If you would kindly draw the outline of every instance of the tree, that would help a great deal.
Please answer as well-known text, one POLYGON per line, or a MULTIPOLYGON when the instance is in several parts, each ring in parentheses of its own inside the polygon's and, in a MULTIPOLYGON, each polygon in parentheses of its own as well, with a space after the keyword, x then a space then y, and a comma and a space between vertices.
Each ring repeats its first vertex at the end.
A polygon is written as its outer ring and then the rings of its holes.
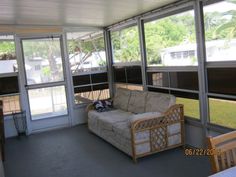
POLYGON ((99 35, 99 36, 92 37, 88 36, 89 37, 85 40, 81 39, 74 39, 68 40, 68 46, 69 54, 72 55, 70 58, 71 59, 77 56, 79 56, 80 60, 73 64, 71 64, 72 69, 75 65, 76 68, 72 70, 78 70, 76 69, 82 68, 83 64, 95 53, 96 54, 100 57, 100 61, 99 59, 98 63, 100 67, 104 67, 106 64, 106 63, 101 57, 99 53, 99 52, 104 51, 105 51, 104 40, 103 35, 99 35))
POLYGON ((119 31, 112 32, 111 35, 113 50, 114 56, 113 54, 114 60, 121 62, 129 62, 140 61, 140 51, 138 30, 137 26, 133 26, 119 31))
POLYGON ((15 46, 14 41, 0 41, 0 60, 7 60, 16 59, 15 48, 15 46))
POLYGON ((195 31, 194 20, 193 16, 189 13, 184 13, 184 14, 169 16, 171 17, 166 17, 162 19, 150 22, 145 24, 145 35, 147 54, 147 59, 149 64, 161 64, 161 53, 163 49, 174 46, 179 45, 182 43, 191 43, 195 42, 195 31))
POLYGON ((56 81, 61 79, 63 73, 62 72, 62 67, 59 67, 56 62, 56 58, 61 58, 61 51, 60 44, 60 40, 55 38, 56 39, 51 38, 53 39, 25 40, 23 42, 23 49, 25 60, 31 61, 40 58, 43 60, 48 61, 49 65, 44 67, 42 70, 42 73, 47 77, 49 81, 56 81))
MULTIPOLYGON (((230 10, 228 11, 227 11, 221 14, 221 18, 223 22, 218 26, 217 27, 214 33, 215 36, 220 36, 220 34, 224 33, 225 35, 223 36, 229 39, 229 40, 235 37, 236 37, 236 10, 230 10)), ((236 0, 228 0, 229 3, 236 4, 236 0)))

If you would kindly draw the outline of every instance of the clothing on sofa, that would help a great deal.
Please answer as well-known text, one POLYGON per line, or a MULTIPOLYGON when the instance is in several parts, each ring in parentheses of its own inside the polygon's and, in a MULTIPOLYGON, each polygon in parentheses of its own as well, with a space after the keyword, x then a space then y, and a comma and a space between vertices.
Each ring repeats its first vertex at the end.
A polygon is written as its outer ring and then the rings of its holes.
POLYGON ((113 108, 112 101, 104 100, 97 100, 99 101, 94 101, 93 105, 96 111, 99 112, 103 112, 111 110, 113 108))

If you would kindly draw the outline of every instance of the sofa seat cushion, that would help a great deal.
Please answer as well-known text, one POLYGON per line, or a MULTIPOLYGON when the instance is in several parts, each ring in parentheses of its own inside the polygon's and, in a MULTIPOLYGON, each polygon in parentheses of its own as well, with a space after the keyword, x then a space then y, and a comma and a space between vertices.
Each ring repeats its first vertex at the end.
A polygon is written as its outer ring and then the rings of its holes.
POLYGON ((90 130, 104 139, 116 147, 120 149, 126 153, 130 155, 132 155, 131 141, 130 131, 128 123, 129 123, 129 118, 132 114, 133 113, 123 111, 121 110, 114 110, 106 112, 102 112, 100 113, 96 111, 93 110, 88 112, 88 126, 90 130))
POLYGON ((122 111, 126 111, 128 110, 128 106, 131 92, 130 90, 122 88, 117 88, 116 93, 114 98, 113 103, 114 108, 124 110, 122 111))
POLYGON ((95 128, 100 130, 106 130, 113 131, 113 127, 118 124, 121 123, 128 122, 128 119, 129 121, 131 115, 133 115, 132 113, 123 111, 118 109, 116 110, 114 110, 106 112, 99 112, 92 110, 94 111, 89 111, 88 115, 89 119, 89 124, 91 124, 95 128))
POLYGON ((154 92, 148 92, 146 99, 146 103, 145 112, 159 112, 163 113, 168 110, 169 107, 175 104, 175 97, 172 95, 160 93, 154 92))
MULTIPOLYGON (((89 119, 89 123, 90 129, 92 129, 96 131, 96 132, 100 134, 104 134, 104 133, 108 135, 116 134, 123 137, 127 139, 131 139, 131 121, 130 121, 134 115, 134 114, 120 110, 116 110, 105 112, 99 112, 92 110, 94 111, 89 111, 88 115, 89 119)), ((149 135, 148 131, 146 132, 142 132, 136 133, 135 138, 136 141, 141 141, 144 139, 146 140, 149 135)))
POLYGON ((122 122, 128 120, 133 113, 124 111, 119 109, 114 110, 105 112, 90 111, 89 113, 91 116, 91 114, 97 118, 102 121, 105 121, 111 124, 119 122, 122 122))
POLYGON ((127 139, 131 139, 131 137, 130 124, 128 120, 127 121, 119 122, 113 124, 113 130, 115 134, 122 136, 122 137, 127 139))
POLYGON ((141 91, 131 91, 131 93, 128 106, 128 110, 129 112, 138 113, 144 113, 145 111, 146 98, 147 92, 141 91))

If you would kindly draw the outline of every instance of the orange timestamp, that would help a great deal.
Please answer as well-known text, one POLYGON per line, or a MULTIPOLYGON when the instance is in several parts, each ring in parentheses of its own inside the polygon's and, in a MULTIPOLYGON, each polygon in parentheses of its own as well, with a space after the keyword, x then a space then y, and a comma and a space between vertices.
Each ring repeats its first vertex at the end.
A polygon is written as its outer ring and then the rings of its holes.
POLYGON ((186 148, 184 151, 185 155, 188 156, 205 156, 220 155, 221 153, 221 151, 219 150, 214 149, 210 149, 194 148, 195 149, 190 148, 186 148))

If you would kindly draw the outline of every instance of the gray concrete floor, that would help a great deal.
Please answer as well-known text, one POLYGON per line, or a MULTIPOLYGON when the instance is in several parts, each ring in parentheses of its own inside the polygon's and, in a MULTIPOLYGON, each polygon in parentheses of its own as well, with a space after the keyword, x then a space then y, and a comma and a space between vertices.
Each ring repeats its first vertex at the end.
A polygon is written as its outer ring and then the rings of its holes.
POLYGON ((58 130, 32 135, 28 137, 13 138, 6 141, 6 160, 4 164, 5 168, 6 177, 205 177, 210 175, 210 165, 207 157, 201 156, 185 156, 182 148, 178 148, 166 151, 140 159, 137 165, 133 163, 130 157, 129 157, 95 135, 89 132, 86 125, 81 125, 71 128, 58 130))

